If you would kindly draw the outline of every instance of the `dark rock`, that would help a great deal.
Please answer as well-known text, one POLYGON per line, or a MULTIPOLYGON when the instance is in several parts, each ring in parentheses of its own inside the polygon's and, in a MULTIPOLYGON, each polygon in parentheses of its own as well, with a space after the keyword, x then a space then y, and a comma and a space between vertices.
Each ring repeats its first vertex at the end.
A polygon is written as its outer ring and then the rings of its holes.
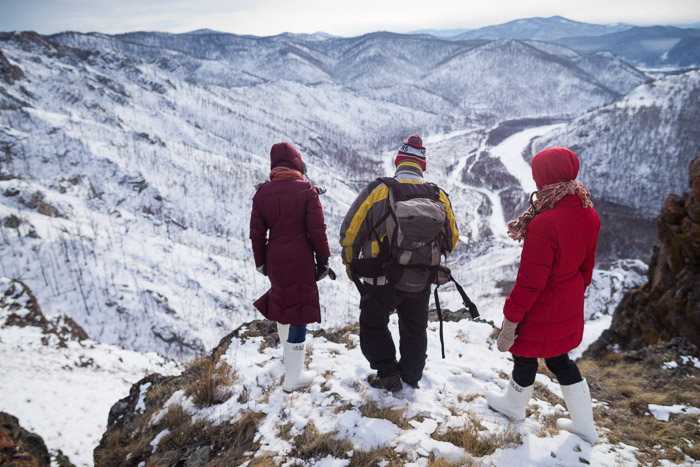
POLYGON ((646 346, 671 342, 677 337, 682 337, 695 347, 700 347, 700 223, 697 215, 700 211, 700 156, 691 162, 689 169, 690 192, 680 196, 673 194, 668 196, 657 219, 658 237, 662 245, 654 250, 648 273, 648 281, 640 287, 627 293, 615 310, 611 326, 583 355, 600 358, 610 353, 613 346, 623 351, 642 349, 646 346))
POLYGON ((185 467, 200 467, 205 466, 207 462, 211 453, 211 448, 208 446, 202 446, 197 449, 193 454, 188 457, 185 463, 185 467))
POLYGON ((18 67, 16 65, 12 65, 0 49, 0 76, 7 84, 11 85, 15 82, 25 78, 23 71, 18 67))
POLYGON ((40 201, 37 210, 39 213, 49 217, 61 217, 60 211, 52 205, 43 201, 40 201))
POLYGON ((18 217, 14 215, 10 215, 3 220, 3 224, 5 227, 17 229, 21 223, 21 221, 18 217))
POLYGON ((57 465, 57 467, 76 467, 70 460, 61 450, 57 450, 55 454, 55 462, 57 465))
POLYGON ((0 412, 0 465, 6 466, 49 467, 51 463, 51 459, 47 448, 42 438, 34 433, 28 431, 21 427, 17 418, 4 412, 0 412))
POLYGON ((11 311, 15 308, 24 308, 27 313, 10 313, 5 322, 5 326, 16 326, 20 327, 33 326, 42 329, 43 334, 42 343, 48 345, 51 336, 58 339, 58 347, 65 347, 68 340, 74 340, 81 341, 89 338, 85 330, 69 317, 60 316, 51 321, 45 317, 35 297, 29 288, 23 282, 16 280, 11 280, 5 290, 0 290, 0 308, 8 307, 11 311))
MULTIPOLYGON (((133 417, 138 414, 137 409, 138 402, 140 398, 142 387, 150 383, 149 387, 167 383, 173 379, 173 377, 165 376, 158 374, 152 374, 143 378, 133 385, 130 389, 129 395, 116 403, 111 408, 108 417, 108 428, 121 425, 124 421, 133 417)), ((144 403, 147 404, 147 399, 144 397, 144 403)))

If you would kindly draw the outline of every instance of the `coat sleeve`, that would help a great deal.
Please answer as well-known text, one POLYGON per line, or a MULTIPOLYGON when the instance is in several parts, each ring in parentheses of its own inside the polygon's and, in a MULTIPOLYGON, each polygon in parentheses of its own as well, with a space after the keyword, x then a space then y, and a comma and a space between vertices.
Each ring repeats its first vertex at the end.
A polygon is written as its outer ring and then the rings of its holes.
POLYGON ((375 220, 381 219, 388 209, 388 195, 389 191, 388 186, 380 182, 372 182, 357 197, 346 214, 340 228, 341 257, 344 264, 348 265, 355 259, 359 258, 363 245, 370 237, 375 220))
POLYGON ((557 248, 556 236, 553 227, 547 222, 537 222, 541 220, 536 217, 529 225, 523 247, 520 266, 514 287, 506 301, 503 310, 505 318, 514 323, 519 323, 530 309, 547 284, 557 248))
POLYGON ((327 258, 331 256, 326 233, 326 226, 322 206, 317 191, 311 188, 310 193, 306 206, 306 224, 307 234, 313 246, 315 253, 318 257, 327 258))
POLYGON ((266 263, 267 234, 268 228, 255 196, 253 200, 250 224, 250 230, 249 237, 252 242, 252 246, 256 268, 266 263))
POLYGON ((459 232, 456 223, 456 221, 449 197, 444 191, 440 190, 440 199, 445 206, 446 214, 445 224, 443 228, 444 238, 443 244, 441 245, 442 253, 445 254, 452 252, 456 248, 459 237, 459 232))

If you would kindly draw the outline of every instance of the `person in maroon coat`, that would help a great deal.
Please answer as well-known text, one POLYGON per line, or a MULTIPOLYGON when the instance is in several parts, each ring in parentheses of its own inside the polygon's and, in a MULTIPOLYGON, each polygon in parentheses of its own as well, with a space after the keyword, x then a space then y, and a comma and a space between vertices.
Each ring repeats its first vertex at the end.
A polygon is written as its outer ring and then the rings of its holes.
POLYGON ((588 385, 567 353, 579 345, 582 339, 584 322, 584 292, 591 282, 600 223, 600 219, 593 207, 588 189, 575 179, 579 169, 579 160, 572 150, 557 147, 547 149, 537 154, 531 164, 533 176, 538 188, 531 198, 531 208, 516 221, 509 222, 508 233, 511 238, 524 242, 520 266, 515 285, 504 305, 504 318, 497 344, 500 351, 511 351, 515 365, 505 394, 487 393, 487 401, 492 408, 517 420, 525 419, 525 407, 532 394, 538 365, 537 358, 543 358, 560 383, 571 420, 561 419, 557 422, 559 428, 573 432, 592 444, 597 441, 588 385))
POLYGON ((273 145, 270 152, 271 164, 270 181, 261 185, 253 198, 250 226, 250 236, 257 271, 269 277, 271 288, 253 304, 266 318, 277 322, 284 356, 285 374, 284 390, 290 392, 308 385, 315 376, 315 372, 303 371, 307 324, 322 321, 316 282, 326 276, 330 271, 328 261, 330 254, 323 212, 317 189, 303 179, 305 168, 300 154, 291 144, 284 142, 273 145))

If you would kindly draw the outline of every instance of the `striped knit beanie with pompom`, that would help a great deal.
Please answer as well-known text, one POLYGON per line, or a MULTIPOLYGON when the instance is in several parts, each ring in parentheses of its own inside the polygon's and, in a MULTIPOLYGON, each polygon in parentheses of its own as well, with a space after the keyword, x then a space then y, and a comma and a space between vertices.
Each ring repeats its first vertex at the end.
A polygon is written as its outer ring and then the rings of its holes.
POLYGON ((426 151, 423 145, 422 138, 417 134, 413 134, 402 145, 398 152, 394 161, 394 165, 397 166, 404 161, 412 161, 418 163, 424 172, 426 169, 426 151))

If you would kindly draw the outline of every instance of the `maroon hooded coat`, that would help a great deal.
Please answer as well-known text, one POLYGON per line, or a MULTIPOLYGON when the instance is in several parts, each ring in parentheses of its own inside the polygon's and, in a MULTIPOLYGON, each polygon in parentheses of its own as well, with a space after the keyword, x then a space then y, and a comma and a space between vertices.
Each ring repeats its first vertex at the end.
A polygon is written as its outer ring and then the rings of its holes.
MULTIPOLYGON (((584 293, 592 278, 600 220, 593 207, 585 208, 577 195, 568 195, 553 207, 535 216, 527 228, 516 284, 505 303, 504 314, 509 321, 519 323, 516 333, 517 337, 509 351, 515 355, 526 357, 550 358, 566 353, 578 346, 582 340, 584 320, 584 293)), ((579 169, 578 157, 571 151, 564 148, 551 148, 538 153, 532 161, 533 176, 539 190, 542 186, 575 179, 579 169)))
MULTIPOLYGON (((300 179, 272 181, 263 185, 254 196, 250 224, 250 234, 256 267, 266 264, 271 287, 254 305, 267 318, 284 324, 301 325, 321 321, 318 291, 316 284, 314 253, 319 257, 330 257, 323 212, 316 189, 312 188, 308 182, 300 179)), ((303 172, 303 166, 300 154, 289 143, 277 143, 271 149, 271 168, 283 166, 303 172)))

